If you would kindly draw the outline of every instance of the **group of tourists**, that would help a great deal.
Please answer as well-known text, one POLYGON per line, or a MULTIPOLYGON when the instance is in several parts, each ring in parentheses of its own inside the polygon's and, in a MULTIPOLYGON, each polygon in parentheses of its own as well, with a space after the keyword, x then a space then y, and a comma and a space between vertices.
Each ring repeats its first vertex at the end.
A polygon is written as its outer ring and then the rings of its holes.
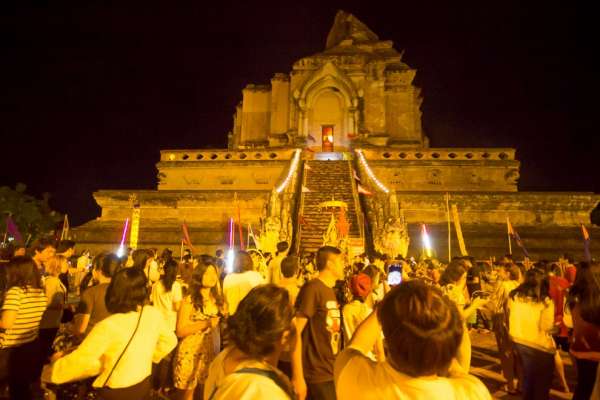
POLYGON ((171 250, 137 249, 122 257, 109 253, 74 255, 75 242, 41 240, 25 251, 7 255, 0 265, 0 391, 13 399, 55 398, 60 399, 314 399, 491 399, 489 389, 469 372, 471 364, 470 332, 474 329, 495 334, 506 392, 527 399, 548 399, 555 375, 563 392, 571 391, 564 376, 563 357, 571 357, 577 372, 577 385, 573 389, 573 399, 600 398, 597 369, 600 358, 600 263, 576 264, 567 255, 556 262, 516 262, 510 257, 478 261, 468 257, 453 258, 447 265, 434 259, 416 260, 377 254, 362 254, 351 259, 337 247, 324 246, 314 253, 290 254, 288 243, 280 242, 274 255, 255 250, 237 251, 229 265, 222 254, 193 256, 190 252, 174 259, 171 250))

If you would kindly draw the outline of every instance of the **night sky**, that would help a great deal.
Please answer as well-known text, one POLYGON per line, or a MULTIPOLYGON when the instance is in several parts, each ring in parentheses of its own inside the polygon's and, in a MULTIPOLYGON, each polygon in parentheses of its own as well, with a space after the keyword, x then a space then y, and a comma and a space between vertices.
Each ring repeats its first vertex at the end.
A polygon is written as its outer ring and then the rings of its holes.
POLYGON ((598 111, 582 112, 597 103, 590 84, 598 78, 583 54, 593 55, 592 35, 587 36, 575 1, 568 4, 516 1, 489 2, 405 1, 383 2, 241 2, 237 4, 222 2, 150 2, 121 1, 112 6, 91 1, 49 2, 50 6, 32 6, 20 1, 15 5, 2 4, 0 20, 2 51, 0 58, 0 128, 3 150, 0 159, 0 185, 27 184, 30 194, 52 193, 52 207, 68 213, 74 226, 99 215, 91 192, 100 189, 155 189, 159 149, 178 148, 225 147, 235 105, 241 100, 241 89, 248 83, 268 83, 275 72, 290 72, 293 61, 322 50, 338 8, 353 13, 383 39, 393 41, 396 48, 405 50, 404 61, 417 70, 416 84, 423 89, 423 126, 434 147, 517 147, 517 158, 522 162, 520 190, 600 191, 597 157, 600 141, 594 123, 598 111))

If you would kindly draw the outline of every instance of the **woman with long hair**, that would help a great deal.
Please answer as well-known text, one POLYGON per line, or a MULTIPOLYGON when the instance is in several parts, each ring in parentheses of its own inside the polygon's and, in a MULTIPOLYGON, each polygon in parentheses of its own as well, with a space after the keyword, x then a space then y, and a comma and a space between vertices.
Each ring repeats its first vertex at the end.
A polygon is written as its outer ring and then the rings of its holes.
POLYGON ((600 360, 600 263, 583 264, 578 270, 575 281, 568 294, 567 303, 572 319, 573 330, 569 350, 575 361, 577 373, 577 386, 574 392, 573 400, 596 398, 591 396, 600 360))
POLYGON ((143 272, 136 268, 126 268, 116 273, 112 279, 106 292, 106 306, 111 315, 96 324, 78 348, 66 355, 57 352, 53 357, 54 363, 45 367, 42 378, 46 382, 59 384, 96 376, 93 385, 98 391, 101 399, 108 400, 149 400, 151 390, 151 371, 153 362, 157 363, 176 346, 177 340, 173 331, 169 329, 160 311, 147 304, 147 281, 143 272))
POLYGON ((492 320, 492 325, 498 348, 503 377, 507 380, 506 390, 510 395, 517 395, 517 388, 515 384, 515 380, 517 376, 517 365, 513 346, 510 339, 508 327, 508 306, 509 294, 520 285, 522 278, 520 270, 516 265, 510 263, 501 265, 498 272, 498 284, 492 296, 493 311, 492 320))
POLYGON ((522 388, 524 400, 540 400, 548 398, 553 376, 554 366, 554 360, 556 349, 551 333, 554 327, 554 304, 549 296, 549 287, 548 280, 543 271, 534 267, 526 272, 523 283, 510 293, 508 302, 509 316, 509 333, 522 362, 523 370, 523 377, 522 388))
POLYGON ((46 262, 46 276, 44 280, 44 289, 48 302, 48 306, 43 316, 40 326, 40 336, 41 350, 45 359, 51 355, 51 348, 60 326, 61 321, 67 298, 67 289, 59 277, 60 274, 68 271, 68 263, 67 258, 61 255, 55 255, 46 262))
POLYGON ((285 400, 294 398, 292 386, 285 374, 277 369, 278 360, 284 348, 289 345, 294 336, 294 329, 292 322, 294 311, 289 298, 289 294, 285 289, 272 284, 254 287, 240 303, 236 312, 228 321, 228 333, 231 343, 211 364, 204 389, 204 399, 214 400, 243 398, 285 400))
POLYGON ((209 365, 219 352, 220 348, 220 336, 219 323, 221 316, 225 315, 223 296, 218 284, 219 280, 218 271, 215 265, 202 263, 194 270, 189 290, 190 294, 183 299, 177 318, 176 332, 181 341, 175 356, 173 379, 175 388, 179 390, 180 398, 186 400, 192 400, 197 386, 200 393, 207 377, 209 365))
POLYGON ((8 380, 11 399, 31 399, 31 384, 39 378, 42 362, 38 337, 40 322, 47 305, 47 299, 43 289, 39 270, 32 257, 20 256, 12 259, 7 266, 7 290, 1 312, 0 327, 3 331, 0 336, 0 378, 8 380))
MULTIPOLYGON (((153 305, 161 311, 170 329, 174 332, 176 329, 177 315, 182 299, 182 288, 180 283, 176 281, 177 276, 178 266, 177 262, 171 258, 166 261, 163 267, 164 271, 164 275, 153 285, 150 298, 153 305)), ((160 363, 156 371, 155 385, 162 390, 168 387, 168 379, 172 362, 172 357, 170 353, 160 363)))

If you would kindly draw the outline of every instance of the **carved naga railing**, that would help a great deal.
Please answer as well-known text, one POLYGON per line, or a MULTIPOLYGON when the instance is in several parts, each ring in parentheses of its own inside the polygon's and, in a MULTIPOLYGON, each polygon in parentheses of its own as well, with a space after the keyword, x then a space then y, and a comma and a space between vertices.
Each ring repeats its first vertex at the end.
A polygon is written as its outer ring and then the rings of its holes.
POLYGON ((288 169, 285 176, 281 181, 271 192, 268 200, 266 204, 262 222, 260 240, 261 251, 275 253, 277 243, 281 241, 286 241, 291 244, 294 234, 294 226, 297 226, 297 207, 295 199, 302 171, 301 164, 301 159, 302 151, 296 148, 293 155, 288 169))
POLYGON ((363 196, 366 214, 368 219, 373 247, 377 251, 395 257, 399 255, 405 257, 408 251, 409 239, 407 225, 401 208, 398 202, 396 194, 379 181, 369 166, 362 150, 358 149, 355 152, 357 156, 358 171, 361 182, 368 182, 371 187, 375 189, 371 196, 363 196))

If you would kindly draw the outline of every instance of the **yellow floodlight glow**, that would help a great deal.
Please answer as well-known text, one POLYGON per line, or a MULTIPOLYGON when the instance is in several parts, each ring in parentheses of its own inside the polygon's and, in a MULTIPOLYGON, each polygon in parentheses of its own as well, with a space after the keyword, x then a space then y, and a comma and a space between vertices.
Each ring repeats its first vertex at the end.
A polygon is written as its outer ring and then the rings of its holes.
POLYGON ((377 178, 369 166, 366 159, 363 154, 362 150, 358 149, 356 150, 355 150, 358 157, 360 163, 365 170, 368 176, 375 184, 379 189, 387 194, 388 192, 389 194, 389 189, 380 181, 377 178))
POLYGON ((425 224, 422 224, 421 234, 422 238, 422 242, 423 248, 427 257, 432 257, 432 246, 430 237, 428 234, 425 224))

